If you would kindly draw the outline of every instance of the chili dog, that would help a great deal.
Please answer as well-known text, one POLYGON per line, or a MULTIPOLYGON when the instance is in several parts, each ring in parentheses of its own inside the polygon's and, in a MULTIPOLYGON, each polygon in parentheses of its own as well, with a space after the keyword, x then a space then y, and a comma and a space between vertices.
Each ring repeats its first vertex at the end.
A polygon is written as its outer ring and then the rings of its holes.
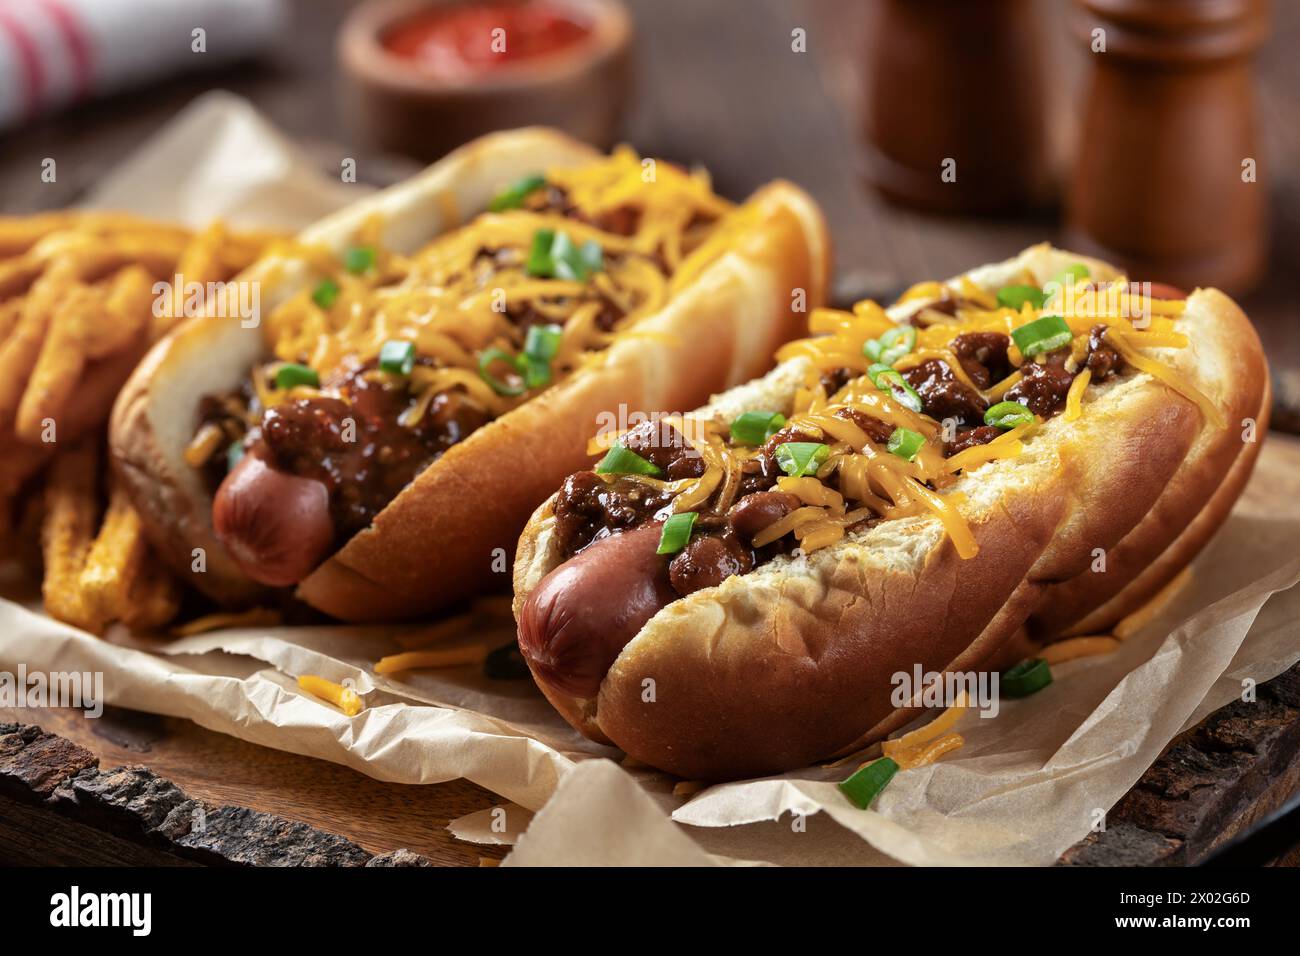
POLYGON ((829 243, 819 209, 795 186, 773 182, 738 207, 714 194, 706 175, 619 149, 608 157, 550 130, 532 129, 488 136, 459 150, 411 181, 363 200, 275 250, 241 277, 261 289, 259 327, 210 312, 188 321, 146 357, 115 405, 110 437, 117 470, 145 520, 151 539, 177 573, 223 605, 247 604, 283 587, 319 610, 347 620, 390 620, 419 615, 492 585, 535 503, 585 460, 585 441, 598 413, 618 405, 687 407, 761 370, 772 349, 799 331, 793 301, 821 302, 827 282, 829 243))
POLYGON ((995 665, 1026 632, 1048 641, 1087 629, 1102 632, 1142 605, 1187 564, 1226 515, 1257 455, 1258 442, 1243 441, 1243 419, 1267 427, 1267 371, 1259 341, 1242 311, 1222 293, 1133 282, 1105 263, 1042 246, 946 282, 916 285, 887 310, 865 301, 849 312, 815 310, 810 337, 781 347, 777 369, 686 416, 669 417, 593 443, 596 465, 570 475, 533 516, 520 540, 514 575, 520 649, 544 693, 576 728, 647 763, 690 779, 725 779, 782 772, 858 749, 904 725, 914 713, 891 702, 895 673, 969 671, 995 665), (1109 558, 1105 574, 1093 572, 1097 548, 1109 558))

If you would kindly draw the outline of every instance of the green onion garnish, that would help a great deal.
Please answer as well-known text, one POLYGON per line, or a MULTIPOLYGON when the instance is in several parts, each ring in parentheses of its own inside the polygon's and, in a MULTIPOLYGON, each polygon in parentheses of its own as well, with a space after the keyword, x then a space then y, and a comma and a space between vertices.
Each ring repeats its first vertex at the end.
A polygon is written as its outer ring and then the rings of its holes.
POLYGON ((599 243, 589 240, 579 247, 575 245, 566 232, 543 229, 535 232, 526 265, 527 274, 537 277, 552 277, 572 281, 585 281, 591 273, 604 270, 603 251, 599 243))
POLYGON ((1076 283, 1090 276, 1090 270, 1084 263, 1075 263, 1068 266, 1059 273, 1052 281, 1063 287, 1068 283, 1072 282, 1076 283))
POLYGON ((879 358, 880 363, 890 366, 912 351, 915 346, 917 338, 917 333, 914 327, 907 325, 888 330, 879 338, 882 348, 879 358))
POLYGON ((1032 286, 1024 285, 1009 285, 998 290, 996 297, 999 305, 1019 311, 1025 302, 1029 302, 1035 309, 1041 309, 1045 303, 1046 297, 1042 290, 1032 286))
POLYGON ((1000 694, 1012 698, 1023 698, 1035 693, 1052 683, 1053 678, 1048 663, 1042 659, 1035 658, 1023 661, 1001 674, 1000 679, 1000 694))
POLYGON ((545 177, 540 174, 533 174, 521 178, 504 189, 493 198, 488 207, 490 212, 499 212, 520 207, 528 195, 545 185, 545 177))
POLYGON ((879 362, 883 346, 879 339, 870 339, 865 342, 863 346, 863 354, 874 362, 879 362))
POLYGON ((888 451, 908 461, 913 461, 925 442, 924 436, 914 431, 904 428, 896 428, 890 436, 887 445, 888 451))
POLYGON ((656 553, 660 555, 673 554, 681 551, 689 541, 697 516, 697 512, 684 512, 673 515, 666 520, 663 526, 660 540, 656 553))
POLYGON ((877 372, 872 381, 882 390, 889 391, 894 399, 917 414, 922 411, 923 403, 918 393, 910 386, 899 372, 890 368, 877 372))
POLYGON ((290 363, 286 363, 277 368, 274 378, 275 387, 279 389, 289 389, 299 386, 319 387, 319 377, 317 372, 306 365, 290 363))
POLYGON ((517 358, 517 366, 528 388, 539 388, 550 383, 552 376, 551 363, 558 350, 562 335, 562 327, 554 324, 530 326, 527 334, 523 353, 517 358))
POLYGON ((357 275, 363 274, 374 268, 377 260, 376 252, 374 248, 366 246, 350 247, 346 252, 344 259, 344 266, 348 272, 357 275))
POLYGON ((777 412, 757 411, 747 411, 738 416, 732 423, 730 432, 733 439, 743 444, 754 446, 761 445, 786 424, 786 417, 777 412))
POLYGON ((892 758, 882 757, 857 771, 845 780, 838 784, 839 788, 852 803, 860 809, 866 810, 899 770, 899 765, 892 758))
POLYGON ((894 371, 891 366, 878 362, 869 366, 867 370, 867 375, 877 388, 884 388, 880 384, 878 380, 880 373, 885 372, 894 371))
POLYGON ((384 343, 380 350, 378 362, 379 368, 383 371, 402 376, 409 376, 415 364, 415 346, 413 342, 402 340, 391 340, 384 343))
POLYGON ((508 364, 512 370, 518 371, 517 358, 500 348, 490 348, 480 353, 478 361, 478 369, 480 376, 497 394, 512 397, 522 395, 527 389, 526 383, 521 380, 517 385, 510 382, 499 379, 491 373, 490 368, 494 363, 501 362, 508 364))
POLYGON ((1011 336, 1023 356, 1028 358, 1069 345, 1074 336, 1062 316, 1048 315, 1031 322, 1012 331, 1011 336))
POLYGON ((312 293, 312 299, 321 309, 329 309, 334 304, 340 292, 340 286, 332 279, 327 277, 320 282, 312 293))
POLYGON ((579 247, 574 245, 566 232, 558 232, 550 249, 554 275, 558 278, 570 281, 585 281, 589 274, 599 271, 603 268, 603 252, 599 244, 591 240, 579 247))
POLYGON ((787 442, 777 446, 775 455, 777 464, 785 474, 794 477, 813 475, 827 459, 829 452, 829 446, 823 443, 805 442, 787 442))
POLYGON ((1023 425, 1029 424, 1035 420, 1034 414, 1025 405, 1010 401, 1003 401, 992 406, 985 412, 984 419, 985 424, 1008 430, 1023 425))
POLYGON ((612 446, 594 469, 598 474, 636 474, 653 476, 661 473, 661 469, 653 463, 627 448, 620 443, 612 446))
POLYGON ((534 234, 526 264, 526 271, 530 276, 541 277, 548 277, 552 275, 554 270, 551 254, 551 248, 555 238, 555 231, 548 229, 539 229, 534 234))

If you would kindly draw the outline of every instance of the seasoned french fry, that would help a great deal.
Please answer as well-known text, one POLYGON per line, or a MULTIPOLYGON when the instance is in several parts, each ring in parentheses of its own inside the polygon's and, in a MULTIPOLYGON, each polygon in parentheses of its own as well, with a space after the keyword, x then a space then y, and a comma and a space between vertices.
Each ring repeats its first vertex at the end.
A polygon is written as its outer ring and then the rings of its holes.
POLYGON ((8 422, 13 418, 45 340, 54 311, 66 292, 76 281, 76 262, 69 257, 54 262, 34 284, 23 304, 22 314, 13 332, 0 348, 0 422, 8 422))
POLYGON ((23 304, 22 299, 13 299, 0 305, 0 341, 8 337, 17 325, 21 317, 23 304))
POLYGON ((275 244, 283 241, 284 237, 276 233, 259 231, 230 234, 220 248, 220 252, 227 276, 241 271, 263 256, 275 244))
POLYGON ((45 489, 45 516, 41 535, 45 574, 42 589, 46 610, 58 619, 97 633, 101 632, 105 622, 91 616, 82 598, 80 579, 93 539, 98 511, 96 488, 100 450, 96 441, 85 441, 56 456, 45 489))
POLYGON ((88 359, 99 359, 127 347, 141 334, 150 319, 154 300, 153 281, 148 271, 140 265, 131 265, 123 268, 109 281, 106 292, 103 314, 83 313, 78 318, 96 320, 81 325, 77 331, 88 359))
POLYGON ((80 329, 109 323, 102 301, 102 293, 85 285, 75 284, 66 289, 50 320, 49 327, 16 413, 15 432, 22 440, 34 443, 41 442, 48 420, 56 423, 68 399, 76 387, 86 364, 85 341, 80 329))
POLYGON ((46 267, 46 263, 34 255, 28 254, 0 262, 0 300, 8 300, 12 297, 25 294, 46 267))
POLYGON ((115 235, 97 235, 90 232, 68 231, 49 235, 34 246, 31 254, 51 264, 62 261, 72 261, 77 277, 86 282, 94 282, 127 265, 135 263, 144 266, 155 278, 171 280, 177 262, 187 243, 183 234, 178 236, 164 233, 119 236, 115 235))
POLYGON ((175 617, 179 609, 181 595, 178 583, 149 552, 130 590, 126 604, 126 609, 121 618, 122 623, 134 631, 156 630, 165 626, 175 617))
POLYGON ((20 255, 45 236, 53 232, 67 228, 76 222, 75 214, 68 212, 57 212, 28 216, 0 216, 0 257, 20 255))
POLYGON ((148 558, 149 552, 138 513, 133 508, 126 493, 114 484, 101 528, 89 550, 79 581, 83 601, 90 615, 102 621, 121 620, 128 614, 128 600, 148 558))
POLYGON ((171 298, 171 307, 167 315, 154 317, 152 335, 154 339, 161 337, 186 313, 187 286, 194 283, 206 287, 207 283, 222 280, 226 274, 226 269, 221 259, 221 251, 227 239, 225 225, 218 220, 195 235, 180 257, 176 267, 171 298))

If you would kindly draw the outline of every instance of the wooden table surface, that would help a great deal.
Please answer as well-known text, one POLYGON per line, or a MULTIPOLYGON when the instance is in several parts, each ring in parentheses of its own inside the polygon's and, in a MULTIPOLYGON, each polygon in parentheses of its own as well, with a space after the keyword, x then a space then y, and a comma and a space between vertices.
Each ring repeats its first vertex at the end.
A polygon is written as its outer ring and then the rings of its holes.
MULTIPOLYGON (((839 298, 889 294, 919 279, 950 275, 1058 234, 1055 219, 956 219, 925 215, 890 206, 860 188, 856 104, 860 84, 857 66, 864 31, 863 4, 845 0, 629 0, 637 29, 636 90, 626 121, 625 137, 644 153, 707 166, 721 192, 738 197, 775 176, 786 177, 808 188, 827 212, 836 244, 839 298), (789 35, 796 26, 808 30, 808 53, 791 52, 789 35)), ((258 63, 182 78, 68 111, 0 137, 0 214, 66 206, 201 92, 219 87, 244 96, 334 169, 340 156, 359 156, 361 178, 383 182, 401 167, 353 142, 339 100, 332 43, 348 0, 296 0, 292 27, 258 63), (58 160, 58 182, 41 183, 41 161, 48 156, 58 160)), ((373 853, 405 846, 442 863, 470 863, 502 853, 458 844, 442 828, 447 820, 498 803, 490 793, 465 782, 416 788, 380 783, 344 768, 260 748, 172 719, 86 721, 65 713, 0 710, 0 720, 40 724, 89 748, 105 767, 143 762, 205 801, 257 806, 324 827, 347 819, 349 836, 373 853)), ((1255 321, 1278 373, 1300 377, 1300 317, 1290 283, 1300 271, 1300 60, 1291 51, 1300 34, 1300 4, 1274 4, 1274 39, 1258 58, 1265 151, 1260 173, 1272 190, 1273 263, 1265 282, 1242 302, 1255 321)), ((1078 91, 1083 59, 1060 22, 1068 0, 1043 0, 1052 8, 1053 96, 1067 118, 1078 91)))

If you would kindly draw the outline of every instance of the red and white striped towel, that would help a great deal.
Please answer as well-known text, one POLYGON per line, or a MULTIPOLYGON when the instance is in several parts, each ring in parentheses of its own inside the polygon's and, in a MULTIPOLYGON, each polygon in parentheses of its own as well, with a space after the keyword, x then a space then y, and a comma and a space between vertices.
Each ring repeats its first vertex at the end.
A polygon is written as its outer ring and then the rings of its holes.
POLYGON ((259 50, 287 21, 284 0, 0 0, 0 130, 83 98, 114 92, 152 79, 233 60, 259 50))

